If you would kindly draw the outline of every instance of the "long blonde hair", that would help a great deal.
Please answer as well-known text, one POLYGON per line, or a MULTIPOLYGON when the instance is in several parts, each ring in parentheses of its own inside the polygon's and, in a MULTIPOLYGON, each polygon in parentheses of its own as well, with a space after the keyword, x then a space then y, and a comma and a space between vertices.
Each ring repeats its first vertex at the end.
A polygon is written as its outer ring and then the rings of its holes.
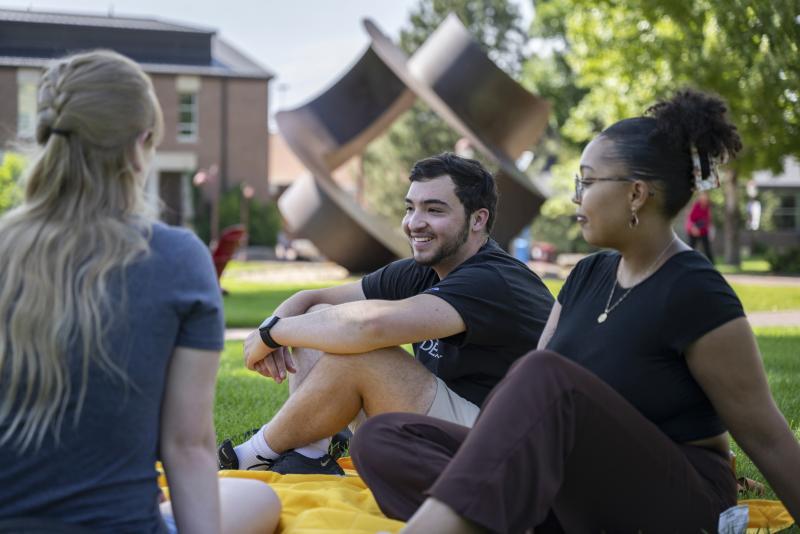
POLYGON ((7 426, 0 438, 0 446, 14 440, 23 450, 32 444, 39 446, 50 428, 58 436, 74 386, 70 377, 70 347, 79 347, 80 379, 74 423, 78 420, 85 396, 90 366, 95 364, 108 373, 125 379, 122 367, 109 356, 106 337, 112 311, 108 286, 109 276, 147 253, 151 221, 144 195, 144 163, 163 131, 163 117, 150 80, 136 63, 111 51, 93 51, 60 59, 45 72, 39 84, 36 140, 42 149, 25 176, 25 196, 22 205, 0 218, 0 424, 7 426))

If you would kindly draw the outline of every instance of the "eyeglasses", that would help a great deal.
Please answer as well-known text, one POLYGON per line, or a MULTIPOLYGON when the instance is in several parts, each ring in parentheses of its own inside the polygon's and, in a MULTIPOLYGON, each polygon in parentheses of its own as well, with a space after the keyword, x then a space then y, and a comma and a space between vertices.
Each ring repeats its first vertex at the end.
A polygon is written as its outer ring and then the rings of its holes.
POLYGON ((635 177, 611 177, 591 178, 585 179, 577 174, 574 176, 575 182, 575 191, 574 202, 581 202, 584 191, 587 186, 595 182, 605 181, 626 182, 633 182, 639 179, 635 177))

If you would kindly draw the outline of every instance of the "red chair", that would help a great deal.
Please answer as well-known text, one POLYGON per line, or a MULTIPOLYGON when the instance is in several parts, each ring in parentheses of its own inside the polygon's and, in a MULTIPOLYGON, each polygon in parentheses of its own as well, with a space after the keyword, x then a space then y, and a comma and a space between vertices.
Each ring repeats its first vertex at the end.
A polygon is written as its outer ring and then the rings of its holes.
POLYGON ((226 266, 244 241, 246 236, 246 231, 244 225, 238 224, 227 227, 220 232, 220 236, 212 252, 212 256, 219 280, 226 266))

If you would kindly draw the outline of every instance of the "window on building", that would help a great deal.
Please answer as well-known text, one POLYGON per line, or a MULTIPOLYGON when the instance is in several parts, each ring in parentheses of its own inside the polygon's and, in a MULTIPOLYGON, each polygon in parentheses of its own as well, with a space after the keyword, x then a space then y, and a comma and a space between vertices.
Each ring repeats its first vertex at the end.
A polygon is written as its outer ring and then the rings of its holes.
POLYGON ((37 112, 37 87, 39 76, 39 71, 30 69, 19 69, 17 72, 17 137, 21 139, 33 139, 35 135, 37 112))
POLYGON ((778 192, 779 203, 773 214, 773 218, 776 229, 781 230, 793 230, 800 229, 800 202, 798 202, 800 194, 794 191, 778 192))
POLYGON ((178 141, 191 142, 197 140, 198 128, 198 118, 197 93, 179 93, 178 119, 177 123, 178 141))

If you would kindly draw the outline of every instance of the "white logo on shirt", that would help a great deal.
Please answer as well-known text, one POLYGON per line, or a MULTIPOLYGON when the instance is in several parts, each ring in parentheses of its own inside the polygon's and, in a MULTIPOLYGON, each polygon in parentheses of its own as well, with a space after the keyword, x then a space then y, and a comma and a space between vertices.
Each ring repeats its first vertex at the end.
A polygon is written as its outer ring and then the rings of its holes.
POLYGON ((439 359, 444 356, 438 352, 439 344, 439 340, 428 340, 423 342, 419 345, 419 349, 425 352, 429 355, 434 358, 439 359))

